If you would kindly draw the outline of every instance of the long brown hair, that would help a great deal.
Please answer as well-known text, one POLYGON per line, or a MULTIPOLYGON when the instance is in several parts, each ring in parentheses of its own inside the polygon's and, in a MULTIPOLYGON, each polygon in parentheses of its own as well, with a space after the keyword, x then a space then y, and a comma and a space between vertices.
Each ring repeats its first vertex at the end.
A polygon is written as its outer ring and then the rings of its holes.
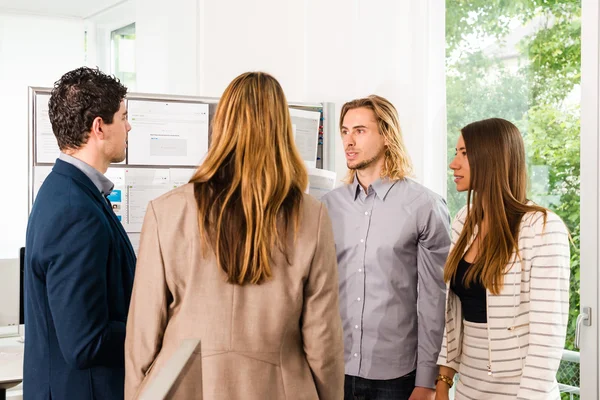
POLYGON ((260 72, 248 72, 237 77, 228 85, 219 102, 213 120, 211 145, 205 160, 190 181, 194 184, 195 197, 198 205, 199 225, 203 244, 210 243, 215 251, 217 263, 227 274, 229 283, 241 284, 247 283, 260 284, 272 276, 272 253, 275 246, 285 255, 289 264, 289 253, 286 245, 288 229, 292 225, 294 234, 297 230, 303 193, 308 183, 307 171, 295 145, 291 120, 284 92, 275 78, 268 74, 260 72))
MULTIPOLYGON (((358 108, 367 108, 374 112, 377 122, 379 132, 387 141, 384 164, 381 174, 382 178, 386 177, 394 180, 398 180, 412 175, 412 164, 403 140, 397 111, 391 102, 384 98, 376 95, 371 95, 365 98, 355 99, 344 104, 341 111, 339 126, 340 131, 342 130, 343 120, 348 111, 358 108)), ((350 169, 343 182, 352 183, 356 173, 356 169, 350 169)))
POLYGON ((517 127, 508 121, 498 118, 492 118, 471 123, 460 130, 465 143, 470 171, 470 185, 467 197, 467 211, 465 224, 445 266, 444 277, 446 282, 455 279, 458 264, 464 255, 477 226, 480 227, 485 218, 487 231, 484 237, 480 238, 477 258, 467 272, 463 281, 466 287, 478 280, 494 294, 498 294, 502 288, 505 269, 515 251, 520 258, 518 250, 518 232, 523 215, 529 212, 543 212, 545 225, 547 214, 546 208, 535 205, 529 205, 526 195, 527 183, 526 160, 523 139, 517 127))

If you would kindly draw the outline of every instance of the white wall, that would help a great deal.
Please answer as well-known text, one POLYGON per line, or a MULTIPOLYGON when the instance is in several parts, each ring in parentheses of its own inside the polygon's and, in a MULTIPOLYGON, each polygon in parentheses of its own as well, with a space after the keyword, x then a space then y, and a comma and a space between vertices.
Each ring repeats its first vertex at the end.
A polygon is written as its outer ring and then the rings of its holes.
MULTIPOLYGON (((107 73, 111 73, 111 32, 134 23, 136 19, 136 9, 134 1, 127 1, 85 20, 85 30, 87 33, 87 65, 93 67, 98 67, 103 71, 107 73)), ((132 91, 136 88, 130 88, 132 91)))
MULTIPOLYGON (((261 69, 274 74, 280 81, 290 100, 313 102, 326 101, 335 102, 337 113, 345 101, 375 93, 390 99, 398 109, 407 145, 414 161, 417 178, 440 193, 445 193, 444 176, 445 145, 444 34, 444 3, 439 1, 389 0, 385 1, 359 0, 332 0, 325 2, 317 0, 291 1, 265 0, 244 3, 234 0, 214 2, 200 0, 204 5, 199 17, 200 28, 202 32, 200 46, 202 63, 199 70, 202 94, 218 96, 233 77, 247 70, 261 69), (442 145, 438 155, 425 157, 434 135, 438 136, 442 145), (433 87, 441 90, 437 97, 430 98, 432 69, 436 84, 442 80, 442 85, 433 87), (440 45, 428 51, 433 34, 440 45), (438 160, 435 166, 443 165, 441 170, 434 171, 433 160, 438 160), (435 17, 435 33, 429 32, 435 17), (435 121, 433 112, 442 118, 435 121), (432 112, 431 102, 436 104, 432 112)), ((336 170, 341 178, 346 170, 341 141, 336 134, 336 170)))
MULTIPOLYGON (((291 101, 310 102, 335 102, 337 113, 345 101, 373 93, 388 97, 398 108, 406 141, 415 166, 417 179, 441 194, 445 194, 445 124, 443 0, 359 0, 299 1, 259 0, 243 2, 236 0, 207 1, 203 0, 129 0, 86 21, 89 45, 88 63, 109 71, 107 52, 109 31, 136 22, 137 92, 219 96, 235 75, 248 70, 265 70, 278 78, 291 101)), ((0 13, 0 108, 5 118, 2 134, 9 145, 0 147, 0 168, 5 185, 12 193, 1 197, 2 226, 11 228, 0 230, 0 258, 12 258, 24 241, 27 213, 27 86, 49 86, 65 72, 83 64, 84 20, 0 13)), ((336 135, 336 171, 341 179, 346 171, 340 137, 336 135)))
POLYGON ((197 20, 199 4, 197 0, 174 0, 167 2, 155 0, 129 0, 118 4, 114 7, 85 20, 89 40, 88 64, 98 67, 106 73, 112 73, 110 62, 110 35, 112 31, 126 26, 132 23, 136 23, 136 86, 127 88, 136 92, 162 94, 195 95, 199 93, 197 81, 198 75, 198 27, 197 20))
POLYGON ((219 96, 233 78, 243 72, 251 70, 261 70, 271 73, 279 80, 285 91, 288 98, 294 101, 306 101, 306 89, 307 85, 306 68, 314 59, 314 51, 310 49, 306 34, 308 24, 304 1, 290 1, 268 0, 241 2, 234 0, 223 0, 218 2, 205 1, 199 16, 201 39, 200 43, 202 64, 199 72, 202 92, 212 96, 219 96))
POLYGON ((64 73, 83 64, 84 54, 84 39, 83 20, 22 15, 0 13, 0 112, 2 116, 2 128, 0 132, 0 139, 3 144, 0 148, 0 166, 1 180, 4 193, 0 198, 0 259, 18 257, 18 248, 24 245, 28 211, 28 91, 27 86, 51 86, 64 73))
MULTIPOLYGON (((439 193, 445 195, 446 146, 445 140, 444 37, 444 0, 331 0, 324 2, 316 0, 283 1, 279 0, 258 0, 252 1, 226 0, 215 1, 197 0, 131 0, 136 6, 136 63, 138 70, 138 92, 220 96, 228 83, 237 75, 247 70, 263 70, 271 73, 280 81, 290 101, 307 102, 335 102, 337 113, 345 101, 375 93, 390 99, 398 109, 407 145, 414 162, 417 179, 439 193)), ((346 172, 340 137, 336 135, 336 170, 340 179, 346 172)))
POLYGON ((198 95, 198 88, 197 84, 198 72, 197 56, 198 52, 198 27, 197 23, 198 9, 198 0, 135 0, 136 8, 136 48, 137 92, 188 95, 198 95))

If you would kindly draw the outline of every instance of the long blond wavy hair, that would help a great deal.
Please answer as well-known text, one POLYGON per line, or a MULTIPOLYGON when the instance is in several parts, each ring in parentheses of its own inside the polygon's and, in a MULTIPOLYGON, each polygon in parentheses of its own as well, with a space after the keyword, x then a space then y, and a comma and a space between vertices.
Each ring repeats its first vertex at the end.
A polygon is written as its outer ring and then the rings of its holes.
POLYGON ((215 252, 217 263, 227 274, 228 282, 242 285, 246 283, 259 284, 272 277, 272 254, 275 249, 282 251, 289 264, 289 250, 286 246, 290 225, 296 235, 303 193, 308 183, 307 171, 295 145, 291 120, 285 95, 278 81, 270 75, 262 72, 248 72, 237 77, 228 86, 219 101, 212 124, 212 142, 205 160, 190 181, 194 186, 195 197, 198 205, 199 223, 203 245, 210 244, 215 252))
MULTIPOLYGON (((342 130, 343 120, 348 111, 359 108, 366 108, 373 111, 377 120, 378 129, 380 134, 386 139, 387 144, 384 156, 385 158, 383 168, 381 172, 381 177, 396 180, 411 176, 413 172, 412 163, 403 140, 397 111, 391 102, 384 98, 376 95, 371 95, 365 98, 361 98, 350 101, 344 104, 341 111, 339 126, 340 131, 342 130)), ((356 169, 349 169, 348 173, 344 180, 345 183, 353 183, 356 173, 356 169)))

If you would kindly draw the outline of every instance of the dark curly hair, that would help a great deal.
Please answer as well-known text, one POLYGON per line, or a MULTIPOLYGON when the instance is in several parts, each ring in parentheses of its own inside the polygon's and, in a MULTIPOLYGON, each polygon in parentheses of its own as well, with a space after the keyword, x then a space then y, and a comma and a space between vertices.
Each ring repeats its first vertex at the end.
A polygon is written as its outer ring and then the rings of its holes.
POLYGON ((61 150, 72 149, 78 149, 87 142, 93 122, 96 117, 101 117, 106 124, 112 124, 114 115, 120 108, 120 103, 126 97, 127 89, 117 78, 104 74, 98 69, 93 69, 86 67, 82 67, 64 74, 54 85, 49 102, 49 115, 53 131, 61 150))

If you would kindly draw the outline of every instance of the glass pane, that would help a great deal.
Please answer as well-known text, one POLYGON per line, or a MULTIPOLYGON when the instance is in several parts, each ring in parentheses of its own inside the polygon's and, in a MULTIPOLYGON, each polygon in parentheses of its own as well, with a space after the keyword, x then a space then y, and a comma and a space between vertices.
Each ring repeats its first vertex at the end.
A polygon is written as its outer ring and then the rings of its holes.
POLYGON ((111 57, 112 73, 131 91, 135 91, 136 83, 135 52, 135 23, 111 32, 111 57))
MULTIPOLYGON (((575 320, 579 312, 580 152, 580 134, 581 0, 565 0, 542 1, 532 0, 478 0, 466 2, 461 0, 447 0, 446 4, 448 145, 448 160, 452 159, 460 128, 473 121, 493 117, 504 118, 516 124, 522 132, 526 145, 530 183, 529 196, 532 200, 555 211, 566 223, 572 236, 570 311, 566 349, 574 351, 575 320)), ((557 377, 563 391, 563 398, 578 398, 579 376, 578 353, 566 353, 557 377), (577 394, 572 397, 569 391, 577 394)), ((466 194, 456 192, 451 171, 448 171, 448 205, 453 216, 466 202, 466 194)))

